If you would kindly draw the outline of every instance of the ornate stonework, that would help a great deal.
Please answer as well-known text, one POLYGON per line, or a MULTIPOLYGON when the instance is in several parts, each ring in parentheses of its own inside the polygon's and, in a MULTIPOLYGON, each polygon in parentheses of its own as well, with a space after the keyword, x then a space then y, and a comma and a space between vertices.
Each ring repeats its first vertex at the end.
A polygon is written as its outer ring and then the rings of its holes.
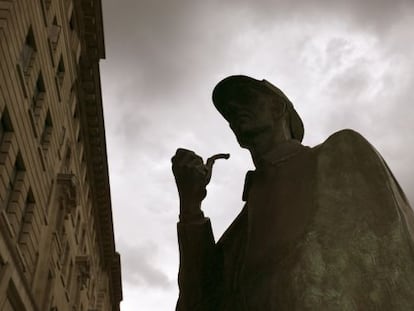
POLYGON ((27 311, 31 310, 62 311, 83 310, 118 311, 122 295, 120 259, 115 249, 100 80, 99 61, 105 57, 101 0, 44 0, 34 1, 0 0, 0 311, 27 311))

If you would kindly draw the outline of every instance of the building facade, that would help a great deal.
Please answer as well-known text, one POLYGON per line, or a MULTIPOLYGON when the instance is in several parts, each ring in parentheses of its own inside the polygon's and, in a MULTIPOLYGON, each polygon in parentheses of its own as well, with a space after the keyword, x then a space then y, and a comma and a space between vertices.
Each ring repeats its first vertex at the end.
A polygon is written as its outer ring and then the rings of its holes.
POLYGON ((115 250, 100 80, 99 60, 105 57, 101 0, 0 0, 0 311, 117 311, 122 297, 122 292, 119 254, 115 250))

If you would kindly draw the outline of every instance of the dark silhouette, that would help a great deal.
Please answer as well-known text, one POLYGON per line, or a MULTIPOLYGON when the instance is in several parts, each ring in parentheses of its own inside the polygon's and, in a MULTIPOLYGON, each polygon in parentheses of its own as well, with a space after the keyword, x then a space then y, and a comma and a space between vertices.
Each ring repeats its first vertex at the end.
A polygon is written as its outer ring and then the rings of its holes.
POLYGON ((411 310, 414 305, 414 256, 413 249, 414 217, 408 202, 397 182, 378 152, 359 134, 351 130, 343 130, 332 135, 323 143, 313 148, 302 146, 303 125, 292 104, 280 90, 265 80, 261 81, 245 76, 231 76, 221 81, 213 91, 213 101, 217 109, 229 123, 241 147, 249 149, 257 170, 247 172, 243 199, 246 203, 241 212, 216 244, 214 239, 209 219, 204 217, 201 207, 211 175, 214 160, 225 155, 215 156, 204 164, 202 158, 190 150, 179 149, 171 161, 180 199, 180 221, 178 225, 178 237, 180 252, 179 284, 180 292, 177 307, 178 311, 216 310, 221 311, 256 310, 260 311, 283 310, 411 310))

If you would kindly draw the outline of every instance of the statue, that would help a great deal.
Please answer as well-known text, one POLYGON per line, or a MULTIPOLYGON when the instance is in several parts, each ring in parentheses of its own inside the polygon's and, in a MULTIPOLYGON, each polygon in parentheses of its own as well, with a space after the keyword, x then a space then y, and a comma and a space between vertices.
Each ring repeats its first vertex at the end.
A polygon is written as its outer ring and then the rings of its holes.
POLYGON ((301 145, 304 132, 302 122, 288 98, 276 87, 265 80, 260 81, 246 76, 231 76, 218 83, 213 92, 213 104, 228 122, 240 145, 250 151, 256 170, 247 172, 243 196, 246 205, 216 244, 209 220, 201 211, 201 203, 206 195, 206 186, 210 180, 214 160, 228 156, 223 154, 212 157, 204 164, 202 158, 190 150, 178 149, 171 161, 180 199, 180 220, 177 226, 180 254, 178 311, 228 311, 255 310, 259 311, 326 310, 412 310, 414 306, 414 217, 406 197, 381 156, 361 135, 351 130, 343 130, 333 134, 322 144, 312 148, 301 145))

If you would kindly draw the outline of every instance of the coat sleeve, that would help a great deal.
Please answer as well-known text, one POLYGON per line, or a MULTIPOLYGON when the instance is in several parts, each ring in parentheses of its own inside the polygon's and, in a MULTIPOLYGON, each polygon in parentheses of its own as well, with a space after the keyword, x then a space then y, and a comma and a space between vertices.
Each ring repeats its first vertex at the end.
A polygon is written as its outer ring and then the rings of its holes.
POLYGON ((220 271, 220 262, 218 258, 214 237, 212 232, 210 220, 207 218, 198 223, 177 223, 178 238, 180 257, 180 264, 178 277, 179 291, 179 297, 176 309, 178 311, 199 311, 214 310, 218 300, 218 295, 217 291, 218 287, 220 271))

